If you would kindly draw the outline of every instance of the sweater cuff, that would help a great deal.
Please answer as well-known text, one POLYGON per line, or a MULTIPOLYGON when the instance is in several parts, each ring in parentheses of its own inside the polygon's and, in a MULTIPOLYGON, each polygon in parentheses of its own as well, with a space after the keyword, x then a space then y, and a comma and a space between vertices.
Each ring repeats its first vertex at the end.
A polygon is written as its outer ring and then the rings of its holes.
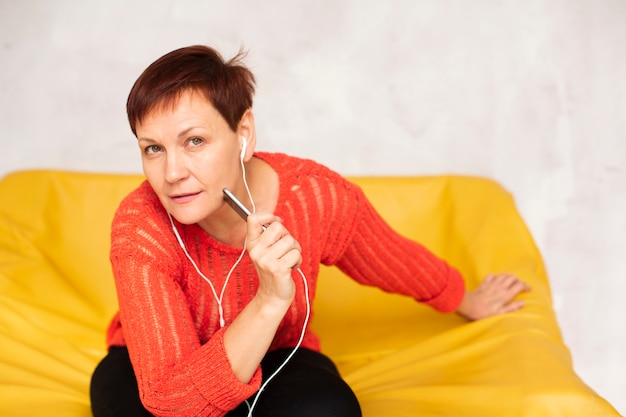
POLYGON ((197 351, 198 357, 190 363, 190 372, 194 385, 205 398, 214 406, 225 411, 232 410, 259 390, 262 380, 261 366, 258 367, 250 381, 246 384, 241 382, 236 376, 228 359, 224 344, 224 333, 226 328, 221 328, 213 336, 202 348, 197 351))
POLYGON ((448 313, 456 311, 460 305, 465 295, 465 284, 462 275, 455 269, 449 266, 448 282, 439 294, 432 298, 427 300, 419 300, 423 303, 432 307, 441 312, 448 313))

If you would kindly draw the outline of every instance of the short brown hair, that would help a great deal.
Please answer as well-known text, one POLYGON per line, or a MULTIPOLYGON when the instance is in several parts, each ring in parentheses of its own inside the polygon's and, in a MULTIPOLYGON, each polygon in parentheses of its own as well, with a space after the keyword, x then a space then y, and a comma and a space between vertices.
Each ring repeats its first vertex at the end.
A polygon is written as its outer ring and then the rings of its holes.
POLYGON ((209 47, 197 45, 175 50, 163 56, 148 66, 136 81, 131 90, 127 102, 127 114, 132 132, 136 135, 136 125, 142 122, 146 115, 158 105, 163 106, 174 104, 183 92, 190 90, 202 92, 226 121, 234 132, 245 111, 252 107, 255 84, 255 78, 251 71, 241 62, 245 54, 242 50, 229 61, 225 61, 217 51, 209 47))

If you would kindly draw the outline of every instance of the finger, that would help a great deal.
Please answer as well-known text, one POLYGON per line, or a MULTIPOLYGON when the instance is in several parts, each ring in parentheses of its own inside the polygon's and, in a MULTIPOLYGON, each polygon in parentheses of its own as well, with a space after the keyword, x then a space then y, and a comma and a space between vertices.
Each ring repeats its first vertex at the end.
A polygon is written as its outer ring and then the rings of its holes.
POLYGON ((518 310, 522 308, 525 304, 523 300, 517 300, 503 306, 499 309, 499 313, 503 314, 513 312, 518 310))
MULTIPOLYGON (((277 220, 267 226, 265 230, 254 238, 248 236, 249 243, 248 248, 250 255, 257 258, 266 257, 270 259, 277 259, 282 256, 284 251, 288 250, 286 244, 275 246, 285 237, 290 237, 289 233, 279 220, 277 220)), ((252 232, 253 236, 256 232, 252 232)))
MULTIPOLYGON (((295 238, 288 233, 284 227, 280 230, 272 230, 272 233, 276 232, 280 235, 271 235, 271 241, 268 241, 268 246, 271 254, 276 258, 280 258, 290 251, 294 249, 298 249, 299 245, 295 238)), ((274 229, 273 224, 271 229, 274 229)))
POLYGON ((484 280, 485 283, 490 283, 494 281, 497 277, 497 275, 495 274, 488 274, 484 280))
POLYGON ((524 282, 516 278, 515 280, 508 284, 508 286, 504 288, 503 294, 510 300, 511 300, 521 293, 525 292, 530 290, 530 287, 524 282))
POLYGON ((518 293, 530 291, 532 289, 531 288, 528 284, 523 281, 518 279, 511 287, 511 288, 516 290, 518 293))
POLYGON ((516 275, 503 273, 501 274, 497 274, 491 281, 495 284, 500 288, 507 289, 512 289, 517 292, 526 291, 530 290, 530 286, 523 281, 519 279, 516 275))
POLYGON ((497 283, 499 286, 503 287, 507 287, 512 285, 517 281, 517 277, 514 275, 506 273, 500 273, 495 275, 495 277, 493 281, 497 283))
POLYGON ((486 277, 484 281, 480 285, 478 289, 482 292, 486 294, 490 294, 494 295, 503 294, 508 288, 511 284, 507 275, 503 274, 491 274, 486 277))
POLYGON ((486 277, 484 281, 490 284, 494 284, 499 287, 505 286, 509 284, 517 278, 514 275, 505 273, 499 273, 495 274, 490 274, 486 277))
POLYGON ((297 258, 296 259, 294 263, 289 263, 291 264, 291 268, 294 269, 298 268, 302 262, 302 250, 300 245, 298 241, 294 239, 294 245, 293 249, 291 249, 289 253, 290 253, 297 258))
POLYGON ((253 240, 257 238, 267 230, 268 226, 276 222, 280 222, 280 218, 271 213, 265 212, 259 212, 250 214, 247 219, 247 231, 249 239, 253 240))
POLYGON ((516 287, 520 285, 525 286, 527 285, 515 275, 511 274, 506 274, 506 277, 502 279, 506 281, 508 286, 511 287, 516 287))
POLYGON ((251 249, 251 257, 257 259, 257 262, 266 269, 279 273, 286 268, 292 268, 300 264, 301 260, 301 246, 280 222, 274 222, 268 228, 258 239, 259 244, 251 249))
POLYGON ((301 252, 295 248, 286 253, 281 259, 281 261, 286 269, 295 269, 301 264, 302 260, 301 252))

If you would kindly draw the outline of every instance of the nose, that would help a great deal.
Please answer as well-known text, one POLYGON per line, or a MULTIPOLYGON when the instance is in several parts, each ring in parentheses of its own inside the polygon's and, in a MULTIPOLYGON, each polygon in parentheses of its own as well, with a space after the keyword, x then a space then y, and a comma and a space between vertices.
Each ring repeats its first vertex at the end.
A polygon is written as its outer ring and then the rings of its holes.
POLYGON ((165 175, 165 180, 170 183, 175 183, 180 181, 184 179, 189 175, 189 171, 185 163, 184 158, 179 155, 175 152, 170 152, 166 154, 165 175))

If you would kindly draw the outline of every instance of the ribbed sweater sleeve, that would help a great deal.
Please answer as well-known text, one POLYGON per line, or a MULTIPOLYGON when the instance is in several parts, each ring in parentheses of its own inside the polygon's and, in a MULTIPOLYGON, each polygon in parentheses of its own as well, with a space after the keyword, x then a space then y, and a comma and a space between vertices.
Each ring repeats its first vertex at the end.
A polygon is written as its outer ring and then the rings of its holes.
POLYGON ((354 208, 354 221, 348 235, 345 249, 335 264, 346 274, 362 284, 375 286, 385 291, 407 295, 442 312, 451 312, 457 309, 465 293, 464 281, 460 273, 422 245, 398 234, 380 216, 358 187, 352 185, 350 189, 353 194, 350 200, 354 208))
POLYGON ((299 231, 298 238, 305 248, 311 248, 304 254, 319 253, 319 262, 328 265, 335 265, 359 283, 378 287, 385 291, 409 296, 442 312, 451 312, 457 309, 465 293, 464 281, 460 273, 422 245, 404 237, 392 229, 376 211, 360 188, 333 171, 310 160, 293 158, 283 158, 275 154, 270 157, 286 161, 285 171, 290 175, 282 178, 284 190, 289 190, 290 208, 300 216, 299 220, 289 225, 291 231, 299 231))
POLYGON ((111 260, 118 294, 120 320, 123 325, 124 337, 136 375, 142 402, 147 409, 156 416, 222 416, 257 391, 261 381, 260 368, 248 384, 241 383, 234 374, 227 357, 223 341, 224 329, 217 330, 205 344, 201 343, 182 285, 182 274, 186 269, 177 253, 178 246, 169 229, 163 227, 165 213, 156 202, 152 205, 145 186, 127 198, 119 208, 114 220, 112 230, 111 260))

